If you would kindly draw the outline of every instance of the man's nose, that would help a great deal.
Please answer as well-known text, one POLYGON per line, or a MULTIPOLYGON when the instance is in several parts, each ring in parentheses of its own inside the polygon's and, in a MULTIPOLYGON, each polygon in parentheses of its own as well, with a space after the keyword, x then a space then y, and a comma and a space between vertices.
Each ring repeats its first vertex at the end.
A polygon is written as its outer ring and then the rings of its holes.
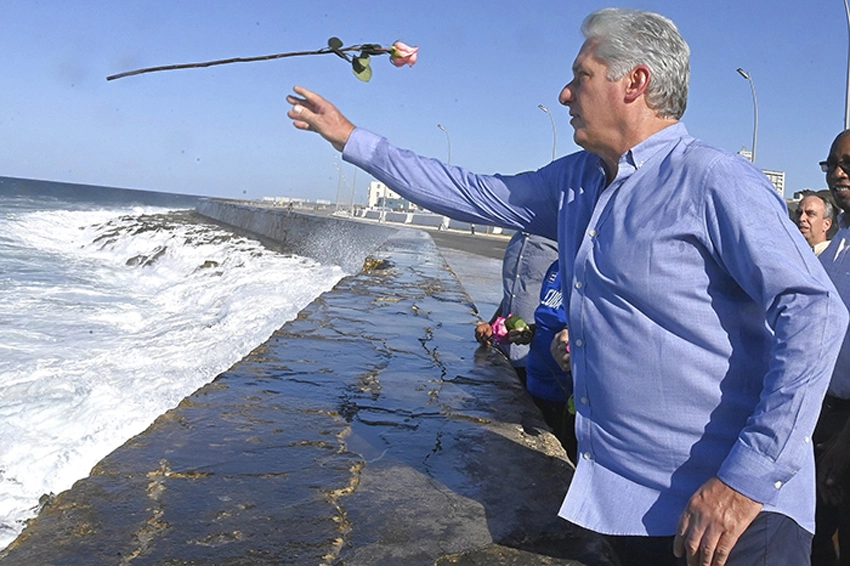
POLYGON ((572 103, 573 99, 573 94, 571 88, 571 82, 564 87, 560 93, 559 98, 559 103, 565 106, 567 106, 572 103))

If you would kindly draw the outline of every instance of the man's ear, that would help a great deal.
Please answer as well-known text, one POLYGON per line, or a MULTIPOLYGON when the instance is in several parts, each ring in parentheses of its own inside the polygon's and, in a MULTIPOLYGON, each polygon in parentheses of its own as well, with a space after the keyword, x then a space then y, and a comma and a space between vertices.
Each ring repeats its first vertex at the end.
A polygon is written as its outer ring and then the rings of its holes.
POLYGON ((633 102, 641 96, 645 95, 651 80, 651 70, 645 65, 638 65, 627 74, 628 79, 625 85, 625 102, 633 102))
POLYGON ((831 227, 833 222, 831 218, 824 218, 824 222, 823 220, 825 230, 823 231, 828 232, 831 227))

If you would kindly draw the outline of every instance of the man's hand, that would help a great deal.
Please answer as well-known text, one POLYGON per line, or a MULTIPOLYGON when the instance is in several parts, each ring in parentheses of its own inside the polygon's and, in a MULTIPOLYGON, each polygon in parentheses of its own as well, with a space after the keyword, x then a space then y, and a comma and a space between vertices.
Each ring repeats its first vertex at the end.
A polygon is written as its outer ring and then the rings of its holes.
POLYGON ((295 86, 293 91, 301 97, 288 95, 285 100, 294 106, 286 115, 293 120, 294 127, 304 130, 315 131, 332 144, 341 153, 355 127, 335 106, 318 95, 300 86, 295 86))
POLYGON ((850 420, 844 428, 827 442, 822 445, 816 446, 817 468, 818 472, 817 479, 817 491, 822 501, 832 506, 838 506, 848 494, 844 493, 845 478, 850 468, 850 420))
POLYGON ((555 361, 561 369, 561 370, 568 374, 571 371, 569 345, 569 333, 567 329, 565 329, 556 334, 550 346, 550 352, 555 361))
POLYGON ((493 334, 492 326, 486 322, 480 322, 477 326, 475 332, 475 337, 477 341, 483 345, 489 344, 493 334))
POLYGON ((688 566, 721 566, 725 565, 731 551, 741 535, 757 516, 762 509, 763 505, 734 490, 715 477, 706 482, 691 498, 685 511, 680 518, 674 542, 674 553, 676 557, 686 556, 688 566))

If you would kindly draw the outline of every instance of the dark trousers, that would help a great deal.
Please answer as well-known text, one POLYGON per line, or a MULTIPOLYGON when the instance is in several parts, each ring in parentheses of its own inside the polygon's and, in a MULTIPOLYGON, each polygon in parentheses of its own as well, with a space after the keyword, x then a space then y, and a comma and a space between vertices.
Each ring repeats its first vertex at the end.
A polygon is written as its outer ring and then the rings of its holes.
MULTIPOLYGON (((808 566, 810 558, 811 535, 790 518, 776 513, 761 512, 738 540, 727 561, 727 566, 808 566)), ((676 559, 673 553, 673 537, 608 536, 606 538, 618 556, 622 566, 686 566, 685 558, 676 559)))
MULTIPOLYGON (((842 479, 844 483, 845 499, 839 506, 833 506, 823 503, 818 493, 816 512, 816 531, 813 539, 811 561, 812 566, 850 566, 850 551, 845 551, 839 559, 832 537, 837 533, 839 542, 844 544, 846 549, 850 549, 850 488, 850 475, 842 479)), ((823 403, 820 416, 813 436, 816 458, 823 452, 822 446, 841 431, 850 416, 850 401, 842 400, 827 396, 823 403)))
POLYGON ((531 395, 532 399, 540 410, 546 424, 552 428, 554 434, 558 439, 565 450, 570 460, 573 464, 577 463, 577 441, 575 433, 575 415, 570 413, 568 410, 566 402, 557 402, 545 400, 531 395))

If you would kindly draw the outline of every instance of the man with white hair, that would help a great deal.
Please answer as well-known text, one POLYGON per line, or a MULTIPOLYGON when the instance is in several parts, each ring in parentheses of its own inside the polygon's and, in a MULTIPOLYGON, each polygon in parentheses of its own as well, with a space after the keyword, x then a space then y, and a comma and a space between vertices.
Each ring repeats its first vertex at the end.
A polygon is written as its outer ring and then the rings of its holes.
POLYGON ((563 366, 571 357, 577 413, 578 465, 560 513, 566 520, 606 535, 626 565, 676 564, 678 555, 690 564, 808 564, 814 519, 814 467, 811 435, 841 342, 848 319, 846 309, 807 243, 788 220, 785 204, 762 173, 744 160, 692 138, 679 121, 686 108, 689 76, 689 48, 671 21, 654 13, 606 8, 587 17, 582 26, 585 41, 572 67, 573 77, 560 93, 560 102, 569 108, 576 143, 586 150, 562 158, 538 170, 512 176, 480 175, 396 148, 385 139, 353 125, 329 101, 299 86, 288 99, 294 127, 318 132, 353 163, 425 208, 466 221, 496 224, 557 239, 569 334, 556 337, 552 349, 563 366))

